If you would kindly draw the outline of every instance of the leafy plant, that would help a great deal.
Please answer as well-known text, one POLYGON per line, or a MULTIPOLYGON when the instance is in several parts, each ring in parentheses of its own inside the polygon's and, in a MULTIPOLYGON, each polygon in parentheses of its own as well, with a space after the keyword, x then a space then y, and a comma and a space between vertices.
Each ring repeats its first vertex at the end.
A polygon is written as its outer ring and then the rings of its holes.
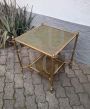
POLYGON ((18 6, 18 8, 14 7, 11 1, 9 5, 8 5, 6 1, 7 0, 4 0, 4 3, 1 3, 0 1, 0 22, 2 26, 3 33, 0 38, 0 47, 4 46, 5 48, 6 42, 9 42, 7 41, 12 40, 13 37, 16 37, 22 34, 26 31, 32 28, 31 24, 33 19, 35 16, 32 15, 32 9, 31 7, 31 12, 29 12, 31 13, 27 12, 27 7, 24 7, 22 8, 18 6), (28 15, 30 16, 27 16, 28 15))

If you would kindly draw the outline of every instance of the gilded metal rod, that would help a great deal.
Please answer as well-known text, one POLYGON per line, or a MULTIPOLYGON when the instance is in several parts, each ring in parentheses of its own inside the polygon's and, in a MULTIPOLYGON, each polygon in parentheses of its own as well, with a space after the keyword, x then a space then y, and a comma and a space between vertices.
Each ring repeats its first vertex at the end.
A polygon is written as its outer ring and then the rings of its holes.
POLYGON ((78 40, 79 32, 76 36, 76 37, 74 45, 72 54, 70 63, 69 64, 71 68, 72 66, 72 64, 74 56, 77 43, 78 40))
POLYGON ((54 74, 53 76, 54 72, 54 61, 53 63, 54 60, 51 56, 51 58, 52 64, 51 62, 52 66, 52 73, 51 71, 49 79, 50 85, 50 90, 52 93, 53 89, 53 78, 54 74))
POLYGON ((21 61, 19 54, 17 45, 15 39, 14 41, 14 45, 16 52, 19 62, 20 66, 23 72, 23 67, 21 61))

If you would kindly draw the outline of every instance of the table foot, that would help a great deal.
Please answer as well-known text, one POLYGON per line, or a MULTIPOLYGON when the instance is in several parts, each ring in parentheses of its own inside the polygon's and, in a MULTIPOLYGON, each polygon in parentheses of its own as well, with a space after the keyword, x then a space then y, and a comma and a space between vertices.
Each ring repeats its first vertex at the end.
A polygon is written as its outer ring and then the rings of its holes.
POLYGON ((50 89, 50 93, 53 93, 54 92, 54 88, 52 86, 50 89))
POLYGON ((49 78, 50 86, 50 92, 52 93, 54 91, 53 84, 53 79, 51 78, 49 78))

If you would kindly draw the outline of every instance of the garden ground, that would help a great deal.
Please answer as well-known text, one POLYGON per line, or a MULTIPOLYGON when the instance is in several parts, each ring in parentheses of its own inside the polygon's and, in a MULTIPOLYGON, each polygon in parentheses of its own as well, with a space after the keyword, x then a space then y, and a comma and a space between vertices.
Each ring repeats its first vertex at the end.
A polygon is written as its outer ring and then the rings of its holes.
MULTIPOLYGON (((13 47, 10 47, 10 48, 3 50, 4 49, 0 49, 0 109, 90 109, 90 68, 88 65, 80 64, 74 64, 72 70, 67 66, 65 68, 65 72, 62 71, 57 74, 54 81, 54 87, 55 89, 53 93, 51 93, 48 91, 49 87, 48 81, 44 78, 39 75, 34 71, 33 70, 25 69, 24 68, 23 73, 21 72, 19 63, 17 57, 16 53, 13 47)), ((21 47, 20 54, 22 59, 22 63, 26 65, 27 64, 31 62, 34 58, 34 56, 38 55, 34 50, 28 49, 23 47, 22 49, 21 47)))

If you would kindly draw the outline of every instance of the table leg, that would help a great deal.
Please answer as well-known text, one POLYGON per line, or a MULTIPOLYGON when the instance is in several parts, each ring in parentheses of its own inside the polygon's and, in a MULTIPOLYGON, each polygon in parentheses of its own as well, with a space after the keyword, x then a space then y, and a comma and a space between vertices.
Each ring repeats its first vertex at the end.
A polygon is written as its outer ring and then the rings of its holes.
POLYGON ((49 79, 50 85, 50 91, 51 93, 54 89, 53 88, 53 73, 54 69, 53 66, 54 62, 52 61, 54 61, 52 57, 51 59, 52 63, 52 73, 51 71, 49 79))
POLYGON ((79 34, 80 33, 78 33, 75 40, 74 47, 72 53, 71 60, 69 64, 69 67, 72 68, 72 64, 75 52, 76 47, 79 34))
POLYGON ((16 52, 19 62, 21 69, 21 71, 23 71, 23 67, 21 61, 19 54, 18 48, 16 42, 17 41, 14 41, 14 45, 16 52))

